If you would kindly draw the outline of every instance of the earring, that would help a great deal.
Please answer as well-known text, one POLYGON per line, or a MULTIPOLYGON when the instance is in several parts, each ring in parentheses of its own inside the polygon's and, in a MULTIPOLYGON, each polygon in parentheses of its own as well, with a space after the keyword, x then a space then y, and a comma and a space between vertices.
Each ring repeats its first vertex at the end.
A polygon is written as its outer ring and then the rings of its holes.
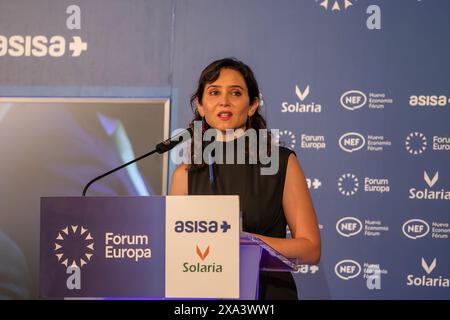
POLYGON ((202 129, 202 134, 204 134, 206 129, 205 120, 205 119, 202 115, 202 124, 201 131, 202 129))

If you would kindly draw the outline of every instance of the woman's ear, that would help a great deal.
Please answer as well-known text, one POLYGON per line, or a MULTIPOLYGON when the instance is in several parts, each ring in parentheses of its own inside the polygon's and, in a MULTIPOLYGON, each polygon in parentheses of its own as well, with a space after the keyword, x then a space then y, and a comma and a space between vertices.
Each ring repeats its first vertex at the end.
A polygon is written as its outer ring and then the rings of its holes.
POLYGON ((204 107, 199 103, 197 99, 195 101, 197 108, 197 110, 201 117, 204 117, 205 116, 204 107))
POLYGON ((248 112, 248 116, 250 117, 254 115, 257 110, 259 106, 260 102, 259 98, 255 98, 253 103, 250 106, 250 108, 248 112))

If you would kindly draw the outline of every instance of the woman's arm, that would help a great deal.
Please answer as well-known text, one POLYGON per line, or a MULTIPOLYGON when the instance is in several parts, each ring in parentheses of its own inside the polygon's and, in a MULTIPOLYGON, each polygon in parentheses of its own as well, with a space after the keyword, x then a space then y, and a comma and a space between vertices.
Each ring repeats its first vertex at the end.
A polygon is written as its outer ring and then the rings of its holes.
POLYGON ((304 264, 316 264, 320 261, 321 247, 320 234, 316 217, 303 172, 294 154, 289 155, 282 202, 285 215, 292 235, 292 239, 286 239, 255 235, 277 251, 289 258, 297 258, 299 263, 304 264))
POLYGON ((170 190, 169 194, 172 195, 188 195, 188 181, 187 166, 186 164, 182 164, 177 167, 174 171, 172 177, 170 190))

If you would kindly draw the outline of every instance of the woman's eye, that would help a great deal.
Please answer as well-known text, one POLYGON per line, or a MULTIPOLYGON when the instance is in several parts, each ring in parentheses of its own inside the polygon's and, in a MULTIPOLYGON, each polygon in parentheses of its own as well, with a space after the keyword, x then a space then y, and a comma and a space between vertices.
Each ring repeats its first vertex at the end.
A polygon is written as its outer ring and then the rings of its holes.
POLYGON ((239 91, 234 91, 233 90, 232 95, 237 96, 241 96, 241 92, 239 91))
POLYGON ((219 93, 219 91, 215 90, 211 90, 209 93, 209 95, 218 95, 219 93))

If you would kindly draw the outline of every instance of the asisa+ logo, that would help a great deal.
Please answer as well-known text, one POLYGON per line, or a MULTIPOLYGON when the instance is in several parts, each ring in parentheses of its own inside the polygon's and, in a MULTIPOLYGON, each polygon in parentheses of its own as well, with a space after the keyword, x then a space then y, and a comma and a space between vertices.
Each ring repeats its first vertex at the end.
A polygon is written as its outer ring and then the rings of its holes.
POLYGON ((226 233, 230 228, 231 230, 231 225, 226 221, 222 221, 220 224, 218 221, 210 220, 212 221, 200 220, 189 220, 185 221, 179 220, 175 222, 174 231, 177 233, 215 233, 219 232, 226 233))
POLYGON ((83 42, 82 38, 78 36, 73 36, 71 41, 70 41, 61 35, 48 36, 40 35, 14 35, 7 37, 3 35, 0 35, 0 57, 4 56, 17 57, 44 57, 48 56, 57 58, 65 55, 67 51, 70 51, 72 57, 79 57, 83 51, 86 51, 88 46, 87 42, 83 42))

